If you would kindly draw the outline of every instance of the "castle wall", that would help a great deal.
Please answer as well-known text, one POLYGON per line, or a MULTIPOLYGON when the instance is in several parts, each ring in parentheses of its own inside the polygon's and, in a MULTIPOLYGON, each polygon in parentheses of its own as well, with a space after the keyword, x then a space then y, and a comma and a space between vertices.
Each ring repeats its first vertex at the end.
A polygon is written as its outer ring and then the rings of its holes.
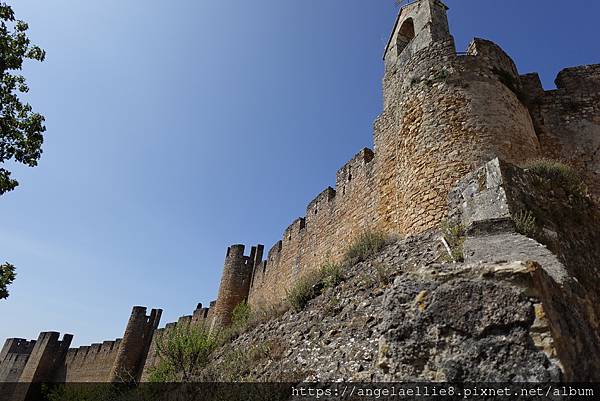
POLYGON ((63 361, 73 337, 73 335, 65 334, 62 340, 59 340, 60 333, 54 332, 42 332, 39 336, 33 348, 26 364, 19 378, 19 382, 29 383, 36 382, 47 382, 52 380, 54 373, 59 365, 63 361))
MULTIPOLYGON (((557 76, 557 90, 544 91, 537 74, 520 75, 514 63, 500 47, 489 41, 475 38, 464 53, 457 53, 448 26, 445 6, 438 0, 418 0, 402 8, 384 54, 383 111, 373 124, 374 150, 364 148, 337 172, 334 187, 328 187, 308 204, 305 215, 293 221, 263 260, 263 245, 252 247, 247 256, 243 245, 233 245, 227 251, 217 301, 204 309, 200 303, 193 314, 157 330, 161 311, 153 310, 148 317, 145 308, 135 306, 122 339, 67 350, 72 337, 68 335, 60 342, 57 333, 42 333, 38 341, 8 340, 0 353, 0 381, 40 382, 45 381, 63 382, 146 381, 159 362, 158 347, 160 339, 181 327, 202 326, 212 329, 230 324, 234 307, 246 300, 254 310, 269 308, 283 301, 291 288, 301 278, 329 262, 340 262, 347 247, 361 232, 372 231, 392 235, 412 235, 436 227, 447 218, 447 194, 460 178, 496 157, 520 167, 540 157, 564 160, 579 170, 593 193, 600 196, 600 65, 567 68, 557 76)), ((595 296, 598 252, 580 247, 600 240, 597 232, 580 231, 574 226, 565 231, 563 227, 544 227, 558 241, 545 241, 565 262, 571 273, 580 280, 594 303, 600 302, 595 296), (579 244, 568 248, 561 247, 560 243, 579 244)), ((566 196, 551 204, 553 215, 560 215, 566 196)), ((564 343, 564 354, 575 354, 576 345, 564 343)), ((600 219, 597 215, 582 215, 580 224, 600 219)), ((551 223, 544 210, 538 210, 539 218, 551 223)))
POLYGON ((375 211, 377 202, 373 170, 374 164, 374 153, 369 149, 364 149, 339 170, 336 176, 336 189, 329 187, 316 197, 307 207, 305 216, 296 220, 285 230, 283 238, 270 249, 266 261, 255 265, 248 301, 252 307, 263 308, 277 303, 284 299, 292 283, 307 273, 319 268, 327 261, 339 261, 345 248, 359 234, 368 229, 376 230, 375 211))
POLYGON ((6 356, 2 363, 0 367, 0 382, 8 382, 10 383, 17 382, 26 364, 30 354, 11 353, 6 356))
POLYGON ((379 118, 375 132, 376 169, 382 189, 380 214, 389 213, 378 217, 384 222, 380 226, 387 232, 413 234, 438 225, 445 217, 447 192, 460 177, 494 157, 498 156, 516 164, 523 164, 526 160, 539 157, 539 145, 528 110, 517 97, 519 82, 514 63, 502 50, 491 42, 475 38, 466 54, 459 55, 454 52, 454 41, 450 40, 434 43, 402 65, 389 62, 384 81, 384 91, 387 107, 379 118), (393 201, 397 203, 392 207, 383 205, 393 201), (391 196, 390 192, 396 192, 397 196, 391 196))
POLYGON ((10 401, 21 401, 37 399, 39 386, 30 386, 31 383, 56 383, 75 382, 79 383, 90 382, 95 383, 115 381, 123 382, 136 381, 140 378, 152 337, 160 318, 161 310, 152 310, 148 316, 144 307, 134 307, 122 340, 119 339, 77 348, 69 348, 73 336, 66 333, 60 341, 58 332, 42 332, 37 341, 28 341, 21 339, 8 339, 0 352, 0 400, 2 395, 11 396, 10 401))
MULTIPOLYGON (((51 382, 57 369, 63 361, 73 337, 72 335, 65 334, 62 340, 59 340, 60 333, 54 332, 42 332, 35 343, 18 377, 18 381, 19 385, 12 386, 10 389, 12 401, 28 401, 37 399, 39 389, 32 384, 39 383, 51 382)), ((21 369, 20 362, 17 369, 21 369)), ((17 372, 15 369, 15 376, 17 372)))
POLYGON ((281 302, 294 283, 303 275, 320 267, 327 261, 339 262, 344 251, 357 235, 367 230, 377 231, 392 235, 406 235, 415 234, 438 225, 446 218, 448 192, 459 178, 496 156, 518 165, 540 157, 540 147, 528 109, 519 98, 521 85, 517 69, 509 56, 493 43, 480 39, 473 40, 466 54, 456 54, 452 37, 447 34, 445 40, 435 42, 405 60, 406 49, 399 55, 392 50, 386 53, 386 71, 384 79, 384 110, 374 124, 375 153, 365 148, 337 173, 335 188, 328 188, 309 204, 305 217, 296 220, 285 230, 283 238, 269 251, 267 260, 255 266, 248 299, 252 307, 260 308, 281 302))
POLYGON ((109 381, 111 369, 112 369, 121 343, 121 338, 114 341, 106 341, 101 344, 96 344, 69 349, 64 362, 55 374, 54 381, 61 382, 89 382, 96 383, 109 381))
POLYGON ((109 381, 114 382, 136 382, 140 380, 145 362, 152 340, 153 335, 158 326, 162 311, 153 309, 148 317, 145 307, 134 307, 130 317, 122 340, 117 352, 114 363, 109 376, 109 381))
POLYGON ((22 339, 12 338, 14 339, 7 339, 0 353, 0 392, 2 388, 1 382, 17 382, 24 368, 35 345, 36 341, 29 341, 22 339))
POLYGON ((538 74, 529 74, 521 78, 528 83, 524 92, 527 96, 529 106, 541 145, 542 152, 545 157, 564 161, 576 168, 585 180, 592 193, 600 197, 600 65, 592 65, 564 69, 560 72, 556 80, 557 90, 543 91, 538 74))

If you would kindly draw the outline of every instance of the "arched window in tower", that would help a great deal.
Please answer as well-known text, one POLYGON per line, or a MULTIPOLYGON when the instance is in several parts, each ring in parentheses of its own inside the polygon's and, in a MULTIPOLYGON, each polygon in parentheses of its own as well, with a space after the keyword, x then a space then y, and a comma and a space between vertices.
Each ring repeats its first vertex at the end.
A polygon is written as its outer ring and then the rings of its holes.
POLYGON ((414 22, 412 18, 407 18, 402 24, 398 32, 397 39, 398 54, 402 52, 405 48, 415 36, 414 22))

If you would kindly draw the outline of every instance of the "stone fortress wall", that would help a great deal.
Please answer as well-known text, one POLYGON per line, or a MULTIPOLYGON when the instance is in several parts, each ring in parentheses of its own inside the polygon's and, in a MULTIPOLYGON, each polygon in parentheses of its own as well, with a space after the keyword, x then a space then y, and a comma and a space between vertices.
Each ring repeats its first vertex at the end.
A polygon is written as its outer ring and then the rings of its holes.
MULTIPOLYGON (((401 8, 384 54, 383 111, 374 124, 374 150, 364 148, 336 173, 335 187, 328 187, 308 204, 305 216, 297 219, 284 231, 283 237, 264 255, 263 245, 253 246, 247 253, 244 245, 234 245, 227 249, 218 298, 206 309, 200 303, 194 313, 155 331, 161 311, 153 311, 150 317, 135 308, 123 340, 69 350, 58 345, 53 381, 103 381, 126 380, 126 373, 146 380, 149 369, 157 364, 156 338, 180 325, 204 324, 210 327, 228 325, 234 307, 245 300, 252 308, 259 309, 280 303, 298 278, 330 261, 339 261, 349 243, 364 231, 376 231, 391 235, 412 235, 435 227, 448 217, 448 193, 462 177, 495 158, 517 165, 542 157, 564 160, 580 171, 593 194, 600 196, 600 64, 565 69, 557 76, 557 90, 544 91, 537 74, 520 75, 513 61, 498 45, 484 39, 475 38, 464 53, 457 52, 448 27, 447 7, 438 0, 418 0, 401 8)), ((41 338, 35 343, 14 339, 8 340, 0 355, 0 382, 23 378, 41 338)))
POLYGON ((51 382, 86 382, 90 383, 105 382, 127 382, 140 380, 152 339, 160 320, 161 310, 153 310, 146 316, 146 307, 134 307, 122 339, 75 348, 69 348, 73 336, 66 333, 60 341, 60 334, 56 332, 41 332, 37 340, 28 341, 23 339, 7 339, 0 353, 0 400, 4 400, 3 396, 12 396, 10 400, 28 400, 31 396, 28 384, 51 382))
POLYGON ((557 89, 544 92, 538 74, 527 74, 521 77, 524 94, 540 141, 542 153, 547 157, 564 160, 571 165, 577 168, 585 178, 589 187, 596 196, 600 193, 600 65, 589 65, 564 69, 560 72, 555 82, 557 89))
POLYGON ((297 219, 284 231, 283 238, 270 249, 265 260, 255 260, 250 288, 246 296, 251 307, 259 307, 280 302, 299 277, 329 261, 339 261, 346 246, 360 233, 369 230, 395 235, 412 235, 437 226, 447 217, 447 193, 461 177, 496 157, 516 165, 524 165, 527 161, 544 157, 566 161, 579 170, 594 193, 599 194, 600 154, 600 65, 571 68, 562 71, 557 78, 558 90, 544 91, 536 74, 520 75, 514 62, 497 44, 475 37, 465 53, 457 53, 448 25, 445 6, 437 0, 420 0, 405 6, 400 13, 384 55, 385 71, 383 82, 384 110, 374 123, 374 151, 365 148, 337 172, 335 188, 329 187, 308 204, 305 216, 297 219))

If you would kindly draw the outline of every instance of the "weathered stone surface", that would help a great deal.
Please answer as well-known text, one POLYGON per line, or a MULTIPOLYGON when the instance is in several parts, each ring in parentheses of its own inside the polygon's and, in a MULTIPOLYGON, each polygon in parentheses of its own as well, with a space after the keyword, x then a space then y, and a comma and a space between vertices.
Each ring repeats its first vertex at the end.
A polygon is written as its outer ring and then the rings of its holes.
POLYGON ((451 218, 454 222, 464 224, 469 235, 464 241, 464 254, 466 262, 479 263, 500 263, 510 260, 535 261, 534 275, 538 294, 552 331, 557 355, 563 365, 566 378, 570 380, 597 380, 600 367, 600 300, 600 277, 599 273, 600 249, 600 208, 591 198, 573 188, 572 183, 559 178, 551 179, 541 176, 537 173, 520 169, 494 159, 480 169, 464 178, 450 194, 451 218), (514 222, 526 212, 535 219, 528 235, 536 239, 526 237, 515 232, 519 225, 514 222))
MULTIPOLYGON (((540 324, 536 314, 539 303, 531 275, 526 266, 519 262, 504 263, 450 264, 440 262, 445 252, 436 233, 428 233, 421 236, 397 242, 371 260, 349 268, 346 272, 346 281, 310 302, 306 312, 292 312, 245 333, 220 352, 208 371, 218 371, 227 364, 228 354, 237 349, 249 350, 258 345, 276 341, 283 350, 276 356, 269 355, 251 363, 246 376, 237 379, 266 380, 342 380, 407 381, 411 380, 460 381, 554 381, 562 378, 562 370, 557 360, 543 349, 540 332, 549 335, 549 328, 540 324), (388 259, 390 284, 375 283, 368 278, 373 275, 371 265, 388 259)), ((551 340, 545 350, 553 350, 551 340)), ((529 239, 521 237, 526 245, 529 239)))
POLYGON ((556 80, 557 89, 548 91, 543 90, 538 74, 529 74, 521 78, 526 87, 523 92, 539 138, 542 152, 547 157, 565 161, 576 168, 585 179, 590 189, 596 196, 600 196, 600 64, 568 68, 561 71, 556 80))

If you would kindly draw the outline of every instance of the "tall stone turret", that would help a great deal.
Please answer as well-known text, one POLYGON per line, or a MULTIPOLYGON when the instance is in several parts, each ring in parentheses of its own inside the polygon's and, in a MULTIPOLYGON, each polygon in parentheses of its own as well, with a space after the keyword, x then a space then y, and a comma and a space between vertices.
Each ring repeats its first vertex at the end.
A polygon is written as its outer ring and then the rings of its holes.
POLYGON ((16 401, 32 401, 38 399, 39 393, 39 388, 35 384, 50 382, 55 372, 63 363, 73 337, 70 333, 64 335, 62 340, 59 340, 60 334, 57 332, 41 332, 36 342, 31 342, 28 348, 33 347, 21 372, 18 379, 19 385, 15 386, 11 400, 16 401))
POLYGON ((264 247, 260 245, 252 248, 249 256, 244 255, 245 246, 237 244, 228 248, 226 256, 217 300, 214 307, 212 327, 221 326, 225 326, 231 323, 231 319, 232 313, 236 306, 247 300, 254 266, 261 262, 264 247))
POLYGON ((136 382, 140 380, 145 362, 152 340, 153 335, 158 326, 162 312, 160 309, 152 309, 151 313, 147 317, 145 307, 137 306, 133 309, 111 371, 109 381, 114 382, 136 382))
POLYGON ((420 50, 429 47, 432 43, 445 41, 453 39, 450 33, 449 28, 448 20, 446 12, 448 8, 444 4, 437 0, 421 0, 412 3, 401 8, 388 43, 385 50, 384 59, 394 63, 401 55, 404 60, 407 60, 420 50))
POLYGON ((440 0, 418 0, 401 9, 384 54, 385 74, 383 82, 384 110, 375 123, 374 141, 375 145, 379 224, 382 230, 393 233, 414 234, 437 225, 445 218, 447 193, 456 181, 471 170, 496 157, 518 165, 540 155, 540 147, 528 110, 521 100, 521 83, 515 64, 501 48, 489 41, 474 38, 466 53, 457 53, 449 29, 445 6, 440 0))

